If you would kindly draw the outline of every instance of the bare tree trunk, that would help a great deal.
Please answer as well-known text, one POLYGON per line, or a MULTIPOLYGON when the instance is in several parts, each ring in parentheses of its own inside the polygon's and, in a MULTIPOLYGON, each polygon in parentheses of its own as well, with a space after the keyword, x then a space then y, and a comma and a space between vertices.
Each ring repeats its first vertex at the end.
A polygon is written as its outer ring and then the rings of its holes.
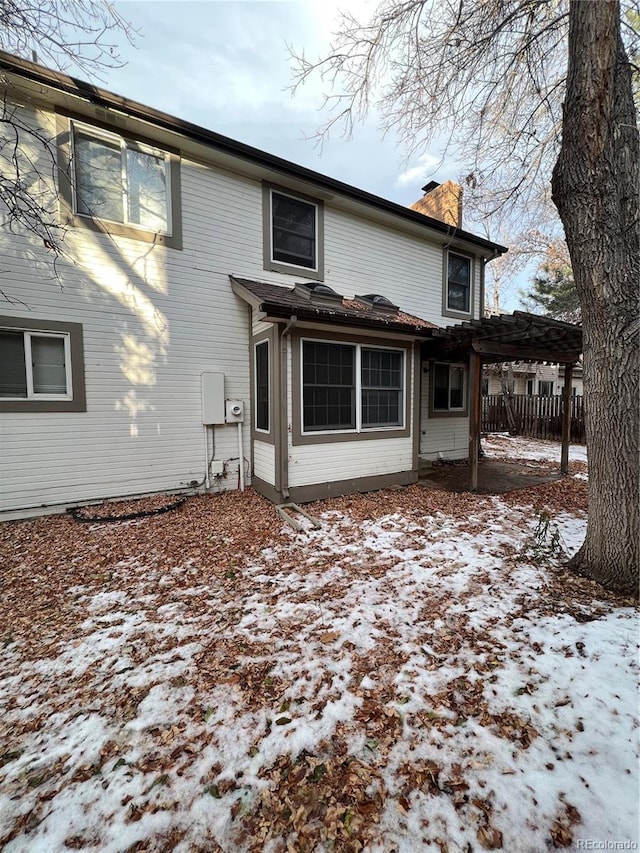
POLYGON ((638 432, 640 421, 638 386, 640 377, 638 337, 639 329, 640 236, 638 193, 640 178, 638 135, 632 93, 630 68, 620 36, 620 10, 618 1, 585 2, 570 0, 569 61, 561 150, 552 178, 553 197, 564 226, 582 310, 584 353, 585 420, 589 461, 589 503, 587 532, 584 544, 569 565, 613 590, 638 595, 640 558, 638 432))

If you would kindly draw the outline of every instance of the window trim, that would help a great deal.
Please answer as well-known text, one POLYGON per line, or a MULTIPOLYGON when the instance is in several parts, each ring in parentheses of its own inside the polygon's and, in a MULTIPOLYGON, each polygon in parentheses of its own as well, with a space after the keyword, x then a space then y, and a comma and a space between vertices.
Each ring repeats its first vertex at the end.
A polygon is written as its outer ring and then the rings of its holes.
POLYGON ((412 422, 410 407, 413 390, 412 379, 412 359, 414 355, 412 342, 396 341, 349 335, 319 333, 315 334, 304 331, 292 333, 292 412, 293 418, 292 445, 300 445, 410 437, 412 422), (403 359, 402 411, 403 419, 401 426, 376 427, 361 427, 361 399, 357 396, 358 389, 361 389, 360 358, 357 359, 356 408, 356 429, 303 432, 303 366, 302 361, 303 351, 302 342, 305 340, 322 343, 337 344, 345 344, 359 347, 385 349, 401 352, 403 359))
POLYGON ((475 289, 475 260, 474 256, 459 250, 447 247, 443 253, 443 278, 442 301, 442 315, 448 317, 460 319, 471 319, 474 311, 475 289), (461 311, 449 307, 448 303, 449 295, 449 282, 448 269, 449 255, 453 255, 469 261, 469 312, 461 311))
POLYGON ((462 362, 447 362, 434 360, 429 363, 429 418, 455 418, 468 417, 469 395, 469 388, 468 365, 462 362), (463 372, 463 397, 464 403, 462 408, 450 409, 435 409, 434 404, 435 382, 434 383, 435 371, 435 367, 438 365, 449 367, 449 395, 450 393, 450 373, 452 368, 461 368, 463 372))
POLYGON ((260 340, 254 341, 253 346, 253 373, 254 377, 253 388, 254 415, 253 422, 254 431, 257 437, 261 436, 265 437, 271 435, 272 422, 271 403, 273 390, 272 385, 271 369, 272 365, 272 350, 270 337, 266 337, 260 340), (258 424, 258 368, 257 364, 258 348, 266 345, 267 359, 267 429, 261 428, 258 424))
POLYGON ((252 335, 248 352, 248 356, 250 380, 251 406, 250 428, 252 441, 261 442, 271 444, 276 444, 276 436, 279 429, 278 372, 279 365, 277 335, 277 327, 274 326, 268 330, 252 335), (267 340, 269 344, 269 432, 265 432, 256 428, 256 383, 255 346, 267 340))
POLYGON ((59 199, 61 220, 64 225, 81 227, 101 233, 126 237, 139 241, 182 250, 182 224, 180 159, 178 151, 141 136, 134 135, 100 121, 95 121, 59 110, 57 116, 57 152, 59 199), (110 220, 78 212, 75 187, 74 134, 75 127, 103 141, 120 141, 121 147, 157 155, 162 154, 165 159, 166 174, 168 231, 154 231, 137 224, 110 220))
POLYGON ((553 380, 547 379, 538 379, 538 387, 537 396, 542 397, 550 397, 554 396, 555 384, 553 380), (547 387, 544 392, 542 389, 543 385, 547 387))
MULTIPOLYGON (((86 412, 86 401, 84 365, 83 333, 81 324, 52 321, 33 320, 29 318, 17 318, 0 315, 0 330, 25 332, 43 336, 63 337, 66 341, 65 346, 68 390, 66 395, 37 395, 25 398, 0 398, 0 413, 17 412, 86 412)), ((26 369, 29 377, 30 370, 26 369)))
POLYGON ((324 205, 322 200, 305 195, 280 186, 267 183, 262 184, 263 203, 263 266, 265 270, 283 273, 317 281, 324 281, 324 205), (273 258, 273 231, 272 198, 274 193, 314 206, 316 211, 315 222, 315 264, 314 268, 287 263, 273 258))

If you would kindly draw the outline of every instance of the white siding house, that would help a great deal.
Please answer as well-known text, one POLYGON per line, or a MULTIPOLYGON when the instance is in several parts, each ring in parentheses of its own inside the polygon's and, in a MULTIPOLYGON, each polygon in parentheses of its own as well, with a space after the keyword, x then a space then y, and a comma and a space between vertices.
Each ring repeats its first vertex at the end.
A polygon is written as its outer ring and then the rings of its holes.
POLYGON ((416 479, 420 458, 464 456, 467 439, 466 386, 440 389, 437 405, 429 388, 434 375, 456 384, 458 378, 421 361, 423 329, 481 317, 485 262, 505 250, 487 240, 168 116, 2 53, 0 60, 7 92, 23 120, 56 141, 57 171, 52 175, 47 152, 26 134, 20 144, 39 167, 28 176, 65 231, 64 252, 56 261, 41 239, 24 229, 0 228, 0 518, 52 510, 98 499, 176 490, 236 488, 243 478, 275 500, 309 498, 416 479), (224 377, 204 403, 219 413, 203 417, 203 373, 224 377), (348 301, 367 294, 382 294, 394 310, 348 301), (225 419, 225 400, 240 401, 242 420, 225 419), (286 301, 300 284, 308 286, 302 302, 286 301), (316 289, 322 282, 338 297, 332 304, 316 289))

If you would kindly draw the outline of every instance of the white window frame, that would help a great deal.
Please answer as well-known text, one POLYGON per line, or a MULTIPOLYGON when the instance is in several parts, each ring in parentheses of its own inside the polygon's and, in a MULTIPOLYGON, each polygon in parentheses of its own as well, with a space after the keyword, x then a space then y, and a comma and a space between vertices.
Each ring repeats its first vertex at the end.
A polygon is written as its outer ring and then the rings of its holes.
POLYGON ((467 411, 468 381, 468 377, 467 366, 463 363, 451 363, 434 361, 433 364, 433 378, 431 384, 431 407, 434 414, 458 413, 462 414, 467 411), (436 408, 435 403, 435 370, 437 366, 445 367, 449 367, 448 386, 448 404, 447 408, 436 408), (463 386, 462 403, 461 407, 451 407, 451 371, 454 369, 462 369, 463 386))
POLYGON ((549 397, 554 396, 555 389, 553 380, 543 379, 538 379, 538 396, 545 397, 549 397), (543 386, 546 386, 544 392, 543 390, 543 386))
POLYGON ((173 228, 172 216, 173 208, 171 190, 171 177, 170 158, 168 153, 149 145, 132 140, 126 139, 122 136, 91 125, 71 120, 70 146, 73 169, 73 178, 71 195, 74 215, 118 224, 147 233, 153 233, 171 237, 173 228), (117 220, 111 220, 96 214, 81 213, 78 209, 77 196, 77 184, 75 146, 76 131, 104 142, 119 145, 121 152, 121 174, 123 205, 123 221, 117 220), (163 159, 165 168, 166 208, 167 230, 152 229, 128 220, 128 186, 125 154, 127 149, 163 159))
POLYGON ((299 389, 300 409, 300 433, 303 437, 320 435, 374 433, 405 430, 407 385, 406 378, 406 365, 407 351, 401 348, 367 343, 352 343, 348 341, 338 341, 330 339, 303 337, 300 341, 300 372, 300 385, 299 389), (305 430, 304 413, 304 342, 319 343, 351 347, 355 349, 355 428, 336 430, 305 430), (401 357, 401 374, 402 380, 400 410, 401 414, 400 423, 386 426, 366 427, 362 425, 362 395, 361 354, 362 348, 384 350, 399 353, 401 357))
POLYGON ((36 330, 0 327, 0 332, 23 333, 27 397, 19 396, 14 397, 2 396, 0 400, 4 402, 13 401, 27 401, 31 400, 44 401, 73 401, 73 390, 72 375, 70 334, 62 332, 51 332, 36 330), (65 373, 65 380, 67 390, 65 394, 50 394, 38 393, 34 391, 31 341, 32 337, 40 337, 62 339, 64 343, 65 373))
POLYGON ((306 270, 313 273, 318 273, 320 268, 319 263, 319 222, 320 216, 318 204, 310 199, 300 197, 300 196, 270 187, 269 190, 269 254, 271 263, 282 265, 289 268, 293 271, 302 271, 306 270), (314 217, 314 267, 308 267, 274 258, 274 245, 273 234, 274 230, 273 211, 273 199, 274 193, 286 198, 290 198, 297 202, 313 207, 315 212, 314 217))
POLYGON ((272 392, 271 383, 271 350, 270 341, 267 337, 266 339, 258 341, 254 344, 254 428, 256 432, 265 435, 269 435, 271 431, 271 396, 272 392), (258 382, 257 355, 258 347, 263 345, 267 345, 267 419, 268 425, 266 430, 258 426, 258 382))

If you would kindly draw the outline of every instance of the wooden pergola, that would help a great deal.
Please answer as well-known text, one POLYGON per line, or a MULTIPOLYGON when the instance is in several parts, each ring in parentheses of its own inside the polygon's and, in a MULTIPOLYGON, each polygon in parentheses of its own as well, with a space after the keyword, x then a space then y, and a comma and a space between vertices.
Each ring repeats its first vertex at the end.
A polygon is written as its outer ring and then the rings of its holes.
POLYGON ((481 392, 483 363, 523 362, 563 364, 565 368, 563 395, 561 462, 561 474, 567 474, 571 411, 571 393, 573 369, 582 351, 582 328, 576 325, 519 311, 509 315, 499 315, 470 321, 440 329, 429 329, 422 347, 422 358, 427 359, 467 362, 469 366, 469 489, 474 492, 478 486, 478 468, 481 426, 481 392))

